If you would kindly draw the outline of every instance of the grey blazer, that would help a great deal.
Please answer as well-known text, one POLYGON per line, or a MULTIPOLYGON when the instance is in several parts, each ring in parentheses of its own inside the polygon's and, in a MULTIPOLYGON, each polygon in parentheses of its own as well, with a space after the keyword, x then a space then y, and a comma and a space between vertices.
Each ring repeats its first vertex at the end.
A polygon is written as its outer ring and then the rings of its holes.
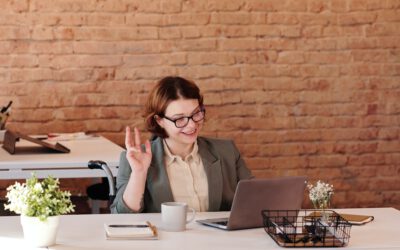
MULTIPOLYGON (((225 211, 230 210, 237 184, 239 180, 252 178, 251 172, 247 167, 233 141, 229 140, 213 139, 202 137, 198 137, 197 141, 200 155, 207 175, 209 195, 209 211, 225 211)), ((153 155, 151 163, 148 170, 146 183, 142 206, 139 212, 161 212, 161 203, 170 201, 174 201, 168 177, 164 163, 164 151, 161 137, 156 137, 151 142, 151 147, 153 155)), ((118 173, 117 178, 117 193, 114 201, 110 208, 112 213, 133 213, 133 211, 127 207, 122 198, 131 173, 131 169, 126 157, 126 151, 121 153, 118 173)))

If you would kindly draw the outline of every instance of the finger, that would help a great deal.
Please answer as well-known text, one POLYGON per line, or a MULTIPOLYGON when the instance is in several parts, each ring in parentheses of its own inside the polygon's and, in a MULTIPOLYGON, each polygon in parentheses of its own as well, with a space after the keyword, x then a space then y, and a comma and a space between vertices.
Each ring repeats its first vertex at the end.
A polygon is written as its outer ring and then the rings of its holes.
POLYGON ((135 146, 136 148, 141 146, 140 138, 140 134, 138 129, 135 127, 134 130, 135 142, 135 146))
POLYGON ((150 154, 151 155, 152 154, 151 149, 151 145, 149 140, 146 140, 145 145, 146 154, 150 154))
POLYGON ((131 131, 129 126, 126 127, 125 143, 126 148, 128 151, 130 147, 131 148, 133 147, 132 142, 131 135, 131 131))

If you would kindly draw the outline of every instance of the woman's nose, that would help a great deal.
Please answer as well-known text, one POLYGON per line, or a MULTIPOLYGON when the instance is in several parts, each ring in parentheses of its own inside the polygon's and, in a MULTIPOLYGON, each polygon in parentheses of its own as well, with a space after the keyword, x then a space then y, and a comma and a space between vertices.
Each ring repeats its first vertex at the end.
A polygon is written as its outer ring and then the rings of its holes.
POLYGON ((186 126, 186 127, 191 128, 195 128, 197 125, 197 123, 191 118, 190 118, 187 125, 186 126))

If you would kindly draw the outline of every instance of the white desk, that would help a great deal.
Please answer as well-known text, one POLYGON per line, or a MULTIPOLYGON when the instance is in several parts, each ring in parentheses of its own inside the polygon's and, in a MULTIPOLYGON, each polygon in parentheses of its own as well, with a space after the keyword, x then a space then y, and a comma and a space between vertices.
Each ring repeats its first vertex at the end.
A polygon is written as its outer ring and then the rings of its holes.
MULTIPOLYGON (((0 179, 25 179, 31 177, 31 172, 35 171, 37 176, 41 178, 51 175, 58 178, 84 178, 101 177, 105 176, 104 171, 100 170, 92 170, 87 167, 88 161, 93 160, 101 160, 106 162, 111 169, 114 175, 116 175, 119 160, 119 156, 123 149, 119 146, 108 140, 103 137, 90 137, 92 138, 64 140, 59 142, 71 150, 71 153, 27 153, 11 155, 0 146, 0 179)), ((17 142, 17 147, 24 146, 33 146, 37 145, 24 140, 19 141, 21 142, 17 142)))
MULTIPOLYGON (((212 249, 224 250, 247 249, 262 250, 273 249, 280 250, 285 249, 278 246, 265 232, 263 228, 234 231, 225 231, 201 225, 195 222, 188 224, 188 230, 181 232, 168 232, 162 231, 160 214, 143 214, 103 215, 69 215, 61 217, 57 244, 48 249, 66 250, 89 249, 97 250, 116 249, 120 250, 145 249, 212 249), (155 224, 159 227, 159 240, 106 240, 103 227, 104 223, 132 222, 148 220, 155 224)), ((345 249, 400 249, 400 211, 392 208, 378 208, 376 209, 341 209, 336 211, 370 215, 375 216, 375 220, 363 226, 352 226, 349 245, 345 249)), ((19 224, 19 216, 9 217, 0 217, 0 225, 8 225, 0 227, 0 243, 1 249, 26 249, 23 239, 22 229, 19 224)), ((217 212, 215 213, 197 213, 196 219, 226 216, 228 212, 217 212)), ((324 249, 336 250, 344 248, 319 248, 324 249)))

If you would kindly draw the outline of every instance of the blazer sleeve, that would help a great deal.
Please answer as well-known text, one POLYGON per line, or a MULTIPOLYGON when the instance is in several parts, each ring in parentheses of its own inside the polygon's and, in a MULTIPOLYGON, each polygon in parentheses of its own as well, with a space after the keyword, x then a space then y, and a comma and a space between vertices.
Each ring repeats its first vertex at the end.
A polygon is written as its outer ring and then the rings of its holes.
MULTIPOLYGON (((131 210, 125 203, 123 200, 123 195, 129 180, 131 173, 131 168, 126 158, 126 151, 123 151, 120 155, 119 167, 117 176, 116 185, 117 190, 116 195, 116 196, 113 203, 110 207, 111 213, 135 213, 135 211, 131 210)), ((143 209, 143 201, 142 199, 141 208, 137 213, 140 213, 143 209)))

